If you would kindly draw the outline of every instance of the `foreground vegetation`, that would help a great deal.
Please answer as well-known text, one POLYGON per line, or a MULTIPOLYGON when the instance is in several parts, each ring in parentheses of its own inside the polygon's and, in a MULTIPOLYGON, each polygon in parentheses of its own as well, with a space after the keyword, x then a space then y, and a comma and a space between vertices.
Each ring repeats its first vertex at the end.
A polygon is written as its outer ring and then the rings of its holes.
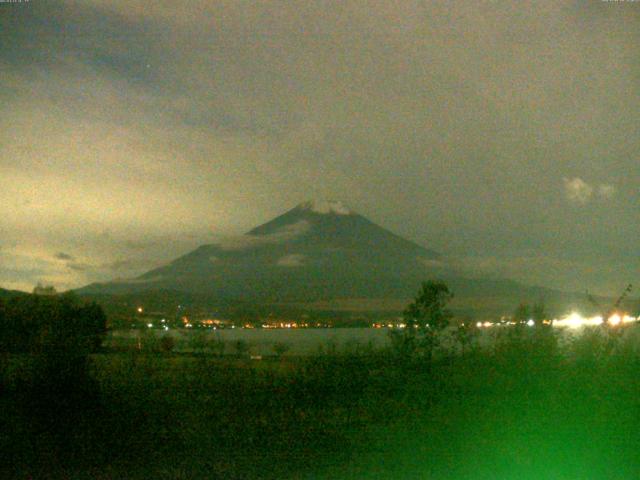
POLYGON ((0 317, 4 317, 0 340, 0 478, 105 479, 284 479, 288 478, 365 479, 628 479, 640 476, 640 328, 636 325, 585 328, 572 336, 542 324, 495 328, 491 342, 480 342, 474 327, 464 326, 450 332, 449 342, 442 342, 450 318, 445 306, 451 295, 443 283, 427 282, 405 313, 407 329, 393 333, 388 348, 354 345, 346 351, 328 345, 313 357, 290 356, 287 344, 273 344, 273 356, 252 361, 247 343, 208 345, 205 336, 196 337, 190 353, 176 353, 171 340, 153 337, 118 350, 98 349, 104 334, 104 315, 96 305, 81 305, 74 297, 25 297, 0 306, 0 317))
POLYGON ((136 351, 92 354, 73 380, 67 375, 62 385, 40 375, 38 358, 23 354, 4 354, 2 361, 2 395, 0 399, 2 478, 448 478, 519 478, 635 478, 640 471, 640 398, 639 359, 635 327, 628 327, 623 334, 589 329, 561 349, 554 334, 544 337, 529 330, 501 334, 492 349, 471 349, 463 355, 441 355, 429 362, 421 356, 406 357, 393 350, 334 353, 305 358, 283 356, 257 361, 239 358, 136 351))

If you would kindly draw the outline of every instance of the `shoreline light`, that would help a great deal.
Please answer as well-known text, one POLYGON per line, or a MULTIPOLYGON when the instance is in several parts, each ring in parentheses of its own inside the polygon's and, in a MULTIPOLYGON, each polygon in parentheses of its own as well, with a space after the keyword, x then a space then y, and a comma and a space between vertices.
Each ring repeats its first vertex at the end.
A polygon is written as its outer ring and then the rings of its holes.
MULTIPOLYGON (((577 312, 572 312, 566 316, 559 319, 545 320, 542 323, 546 325, 563 328, 564 327, 573 329, 588 326, 598 326, 604 323, 603 317, 598 315, 590 317, 585 317, 577 312)), ((608 318, 606 323, 613 327, 634 322, 640 321, 640 317, 635 317, 625 314, 614 313, 608 318)), ((485 321, 476 323, 476 327, 481 328, 487 328, 495 326, 503 326, 516 325, 514 321, 501 323, 485 321)), ((530 327, 535 327, 535 322, 531 319, 524 324, 530 327)))
MULTIPOLYGON (((569 315, 561 319, 556 319, 552 320, 552 325, 556 327, 561 327, 578 328, 584 326, 593 326, 602 325, 604 321, 602 316, 584 317, 577 312, 573 312, 569 315)), ((607 319, 607 323, 612 326, 638 321, 637 318, 627 315, 621 315, 616 313, 612 315, 607 319)))

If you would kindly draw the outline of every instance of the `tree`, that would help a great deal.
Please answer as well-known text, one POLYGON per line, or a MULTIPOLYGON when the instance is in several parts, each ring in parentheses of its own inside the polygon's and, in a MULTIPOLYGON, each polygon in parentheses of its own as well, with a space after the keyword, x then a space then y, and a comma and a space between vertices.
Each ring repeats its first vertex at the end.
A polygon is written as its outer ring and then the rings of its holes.
POLYGON ((468 317, 463 323, 459 324, 454 333, 454 338, 459 344, 461 348, 461 354, 464 356, 472 346, 474 340, 478 335, 478 329, 475 323, 468 317))
POLYGON ((5 320, 0 325, 0 348, 17 353, 74 352, 83 355, 96 351, 101 344, 106 331, 106 317, 101 307, 94 303, 81 305, 76 297, 70 293, 56 296, 28 295, 11 298, 4 309, 5 320))
POLYGON ((438 335, 449 325, 452 315, 446 307, 453 295, 444 281, 431 280, 423 283, 413 302, 408 305, 403 314, 405 327, 402 331, 394 330, 392 334, 392 342, 397 351, 403 355, 413 355, 421 350, 428 359, 432 361, 433 353, 439 341, 438 335))
POLYGON ((106 318, 102 308, 95 304, 81 304, 73 294, 62 295, 26 295, 9 299, 4 310, 5 321, 0 322, 0 351, 12 353, 31 354, 36 366, 32 380, 34 387, 46 391, 57 392, 62 395, 75 389, 81 389, 88 384, 87 361, 89 354, 98 349, 106 332, 106 318))
POLYGON ((515 311, 513 317, 514 321, 518 324, 526 323, 531 317, 531 309, 527 303, 522 302, 518 306, 515 311))
POLYGON ((547 314, 544 302, 543 300, 539 300, 531 309, 531 317, 537 326, 543 325, 543 321, 547 319, 547 314))
POLYGON ((5 345, 3 345, 3 341, 5 336, 4 334, 4 330, 6 326, 5 311, 5 307, 2 298, 0 298, 0 372, 4 371, 6 361, 8 357, 6 353, 7 349, 5 345))
POLYGON ((53 295, 57 295, 57 293, 56 289, 52 286, 45 286, 41 283, 39 282, 33 290, 33 294, 36 295, 46 295, 50 296, 53 295))
POLYGON ((94 302, 81 306, 78 310, 79 324, 78 328, 87 343, 87 346, 91 352, 97 351, 100 347, 103 341, 107 331, 106 325, 107 321, 105 313, 101 306, 94 302))

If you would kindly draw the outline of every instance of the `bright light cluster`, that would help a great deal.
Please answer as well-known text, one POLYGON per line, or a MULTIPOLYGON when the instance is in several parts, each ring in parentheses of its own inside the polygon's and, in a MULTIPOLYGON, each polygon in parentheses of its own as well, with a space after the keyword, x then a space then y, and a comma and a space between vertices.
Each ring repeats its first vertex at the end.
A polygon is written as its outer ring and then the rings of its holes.
MULTIPOLYGON (((576 312, 573 312, 569 315, 561 319, 554 319, 552 322, 553 326, 561 327, 578 328, 584 326, 595 326, 603 324, 603 316, 585 317, 576 312)), ((607 319, 607 323, 612 326, 638 321, 638 318, 627 315, 621 315, 616 313, 612 315, 607 319)))
MULTIPOLYGON (((560 319, 544 320, 543 323, 547 325, 550 324, 555 327, 560 327, 577 328, 585 326, 596 326, 604 324, 602 316, 584 317, 576 312, 572 313, 560 319)), ((607 321, 610 326, 614 326, 640 321, 640 317, 635 317, 624 314, 617 313, 610 316, 607 321)), ((487 328, 495 326, 503 326, 514 325, 517 323, 512 321, 495 323, 486 321, 484 322, 477 322, 476 326, 479 328, 487 328)), ((531 319, 526 322, 527 326, 531 327, 535 326, 535 321, 531 319)))

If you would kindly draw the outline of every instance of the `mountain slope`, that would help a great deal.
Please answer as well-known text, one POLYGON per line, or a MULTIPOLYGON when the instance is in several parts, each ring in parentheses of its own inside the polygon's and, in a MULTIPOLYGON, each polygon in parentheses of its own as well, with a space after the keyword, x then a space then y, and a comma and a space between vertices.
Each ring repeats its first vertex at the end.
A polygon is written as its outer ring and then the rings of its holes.
POLYGON ((459 299, 469 299, 469 304, 487 298, 497 304, 516 304, 522 299, 535 300, 556 295, 544 289, 528 287, 506 279, 468 279, 459 274, 436 252, 404 239, 381 227, 337 202, 306 202, 237 238, 202 246, 164 266, 153 270, 129 281, 94 284, 79 290, 79 293, 102 294, 122 294, 135 292, 168 291, 188 293, 208 298, 213 302, 234 300, 255 303, 305 303, 351 299, 408 299, 415 293, 421 281, 431 278, 445 279, 459 299))
POLYGON ((406 287, 441 268, 438 254, 394 234, 337 203, 315 203, 307 202, 264 224, 251 230, 244 236, 214 244, 204 245, 166 265, 126 282, 95 284, 80 290, 82 292, 102 293, 162 289, 206 293, 223 298, 255 299, 261 301, 294 301, 334 297, 373 296, 379 297, 394 296, 406 292, 406 287))

